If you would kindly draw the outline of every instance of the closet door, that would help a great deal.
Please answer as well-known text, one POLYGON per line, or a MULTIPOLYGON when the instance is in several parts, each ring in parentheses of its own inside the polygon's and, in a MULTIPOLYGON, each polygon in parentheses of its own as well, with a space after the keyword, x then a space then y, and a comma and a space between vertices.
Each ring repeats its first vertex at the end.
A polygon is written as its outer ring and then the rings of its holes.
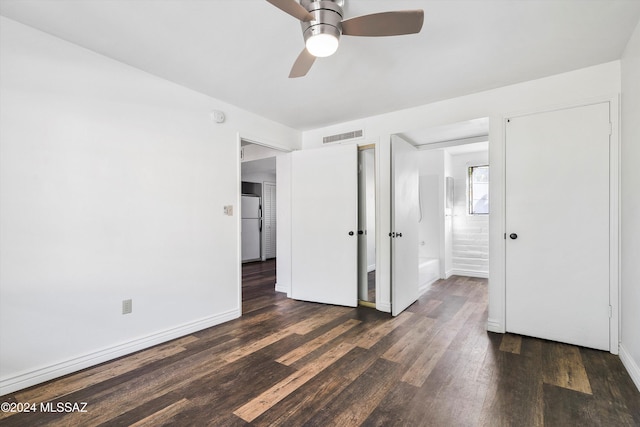
POLYGON ((300 300, 348 306, 357 305, 357 146, 348 145, 292 152, 291 197, 291 234, 292 266, 291 297, 300 300))
POLYGON ((610 135, 609 102, 512 118, 506 124, 506 330, 511 332, 605 350, 609 350, 609 255, 610 237, 609 214, 609 141, 610 135))

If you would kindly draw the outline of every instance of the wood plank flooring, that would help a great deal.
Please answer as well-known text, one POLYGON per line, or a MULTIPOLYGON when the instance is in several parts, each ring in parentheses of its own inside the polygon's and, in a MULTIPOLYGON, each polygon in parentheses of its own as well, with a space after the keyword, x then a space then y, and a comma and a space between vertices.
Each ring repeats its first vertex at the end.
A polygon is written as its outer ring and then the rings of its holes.
POLYGON ((275 261, 243 265, 243 314, 242 318, 1 398, 0 402, 87 402, 86 413, 0 413, 0 426, 82 425, 137 426, 179 425, 250 426, 640 426, 640 395, 617 357, 608 353, 521 336, 486 333, 487 280, 457 277, 435 283, 423 297, 396 318, 369 308, 348 308, 294 301, 274 292, 275 261))

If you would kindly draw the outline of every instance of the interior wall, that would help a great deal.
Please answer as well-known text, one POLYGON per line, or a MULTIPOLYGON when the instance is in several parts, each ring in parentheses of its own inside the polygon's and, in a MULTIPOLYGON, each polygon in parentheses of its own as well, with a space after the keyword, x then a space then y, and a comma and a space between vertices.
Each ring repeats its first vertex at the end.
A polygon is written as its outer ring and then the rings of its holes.
POLYGON ((439 199, 440 187, 439 189, 440 177, 436 174, 421 175, 419 179, 420 193, 421 217, 419 223, 419 257, 440 259, 440 207, 439 199))
POLYGON ((477 277, 488 277, 489 269, 489 215, 469 215, 468 210, 468 167, 486 165, 488 164, 488 152, 477 152, 465 154, 452 155, 452 175, 454 179, 454 195, 453 218, 452 266, 453 274, 458 275, 477 277))
POLYGON ((286 293, 289 297, 291 293, 291 259, 292 255, 291 248, 291 219, 292 157, 292 153, 286 153, 276 157, 276 173, 278 181, 278 188, 276 194, 276 203, 277 207, 276 216, 277 227, 276 234, 276 263, 277 281, 275 287, 276 291, 286 293))
MULTIPOLYGON (((504 332, 505 311, 504 306, 505 285, 504 280, 504 194, 504 118, 519 113, 526 113, 597 100, 616 98, 620 91, 620 60, 557 75, 407 109, 347 122, 303 132, 303 149, 323 146, 321 137, 363 128, 367 138, 378 139, 377 155, 379 164, 378 175, 380 203, 377 235, 381 237, 377 248, 380 260, 390 260, 390 239, 384 238, 390 231, 390 135, 398 133, 455 123, 486 116, 490 119, 489 144, 491 170, 490 203, 495 209, 490 217, 490 248, 489 309, 488 328, 493 331, 504 332)), ((390 298, 390 293, 382 291, 390 288, 390 263, 379 263, 378 272, 379 299, 390 298)), ((618 123, 617 109, 613 109, 613 122, 618 123)), ((388 301, 382 300, 381 305, 388 301)))
POLYGON ((446 278, 445 265, 445 245, 444 241, 445 219, 445 150, 438 149, 436 150, 422 150, 418 152, 419 158, 420 190, 422 213, 422 219, 419 223, 419 256, 426 258, 437 258, 440 262, 440 278, 446 278))
POLYGON ((419 239, 419 256, 422 258, 440 258, 440 211, 442 207, 440 204, 440 187, 441 177, 436 170, 430 170, 428 174, 421 174, 419 178, 420 204, 419 239))
POLYGON ((224 216, 223 206, 239 206, 239 134, 261 135, 287 149, 299 148, 299 132, 4 18, 0 18, 0 209, 0 395, 240 316, 239 216, 224 216), (213 109, 226 111, 227 122, 217 125, 209 116, 213 109), (122 315, 122 300, 132 299, 132 314, 122 315))
POLYGON ((640 335, 638 327, 640 323, 640 264, 637 259, 640 252, 640 167, 640 111, 640 24, 639 22, 624 52, 621 69, 622 81, 622 118, 621 175, 621 335, 620 356, 633 378, 636 385, 640 390, 640 335))
POLYGON ((275 170, 272 172, 259 171, 255 172, 242 172, 242 178, 241 178, 243 182, 248 182, 261 184, 265 182, 276 182, 276 175, 275 170))

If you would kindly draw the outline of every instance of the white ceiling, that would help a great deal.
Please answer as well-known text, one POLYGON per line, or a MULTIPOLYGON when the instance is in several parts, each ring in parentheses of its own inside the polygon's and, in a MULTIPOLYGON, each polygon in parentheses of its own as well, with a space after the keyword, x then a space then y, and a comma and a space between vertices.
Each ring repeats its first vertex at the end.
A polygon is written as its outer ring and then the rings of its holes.
POLYGON ((488 138, 489 132, 489 119, 486 117, 461 122, 415 130, 399 134, 402 138, 416 146, 431 145, 438 143, 439 147, 458 145, 462 145, 466 143, 476 141, 470 141, 471 139, 478 140, 488 138))
POLYGON ((306 77, 291 80, 287 77, 292 64, 303 47, 300 25, 296 20, 263 0, 0 0, 0 14, 44 31, 148 72, 300 130, 304 130, 401 109, 577 69, 618 59, 640 17, 640 0, 347 0, 345 10, 346 18, 381 11, 422 8, 425 12, 425 22, 421 34, 383 38, 343 37, 338 52, 332 57, 319 59, 306 77))
POLYGON ((271 157, 255 160, 250 161, 242 162, 242 173, 243 177, 246 175, 262 173, 270 173, 275 174, 276 168, 276 159, 275 155, 271 157))

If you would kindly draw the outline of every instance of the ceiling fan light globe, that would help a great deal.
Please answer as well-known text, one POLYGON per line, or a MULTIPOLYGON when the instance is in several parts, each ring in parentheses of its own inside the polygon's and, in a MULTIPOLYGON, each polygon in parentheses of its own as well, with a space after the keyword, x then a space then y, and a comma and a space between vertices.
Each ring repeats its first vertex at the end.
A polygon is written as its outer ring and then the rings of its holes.
POLYGON ((306 41, 305 45, 309 53, 316 57, 326 57, 330 56, 336 52, 338 48, 339 42, 337 38, 333 34, 321 33, 314 35, 310 36, 306 41))

